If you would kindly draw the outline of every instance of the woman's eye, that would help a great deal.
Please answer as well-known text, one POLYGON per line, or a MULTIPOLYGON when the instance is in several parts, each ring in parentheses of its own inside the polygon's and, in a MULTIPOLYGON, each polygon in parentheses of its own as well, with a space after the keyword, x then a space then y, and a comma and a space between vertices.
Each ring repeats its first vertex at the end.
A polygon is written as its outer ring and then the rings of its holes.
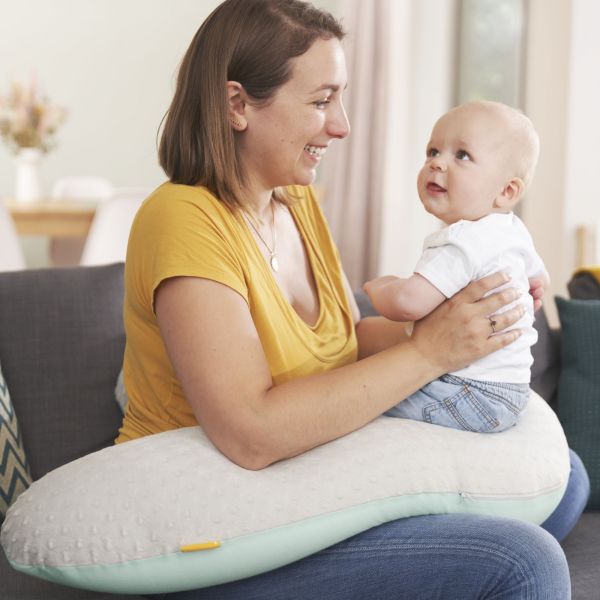
POLYGON ((439 155, 439 151, 435 148, 428 148, 426 154, 427 157, 431 158, 435 157, 439 155))
POLYGON ((460 160, 470 161, 471 159, 471 157, 468 152, 467 152, 463 150, 459 150, 456 154, 456 157, 460 160))
POLYGON ((314 105, 319 109, 324 109, 330 103, 330 99, 328 98, 314 102, 314 105))

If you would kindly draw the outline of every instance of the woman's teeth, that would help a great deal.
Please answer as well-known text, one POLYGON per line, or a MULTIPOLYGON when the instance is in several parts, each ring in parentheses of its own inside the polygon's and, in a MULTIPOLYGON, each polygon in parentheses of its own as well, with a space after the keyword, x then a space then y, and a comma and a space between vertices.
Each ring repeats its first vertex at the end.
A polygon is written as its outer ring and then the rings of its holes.
POLYGON ((306 151, 310 154, 315 157, 319 157, 323 156, 326 151, 326 147, 320 147, 316 146, 306 145, 304 148, 305 152, 306 151))

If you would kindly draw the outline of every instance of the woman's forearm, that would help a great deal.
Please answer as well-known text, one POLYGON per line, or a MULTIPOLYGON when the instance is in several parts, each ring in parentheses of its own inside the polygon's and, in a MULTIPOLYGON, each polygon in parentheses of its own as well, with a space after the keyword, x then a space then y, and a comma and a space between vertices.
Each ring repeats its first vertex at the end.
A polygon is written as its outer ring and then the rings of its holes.
MULTIPOLYGON (((236 454, 245 461, 246 468, 261 468, 279 460, 291 457, 360 428, 430 381, 445 373, 465 366, 475 358, 505 346, 521 335, 518 330, 485 337, 489 328, 488 315, 517 297, 516 290, 508 289, 468 304, 456 300, 476 297, 483 284, 475 281, 453 299, 417 323, 410 339, 350 365, 328 372, 292 381, 269 389, 254 400, 253 422, 238 439, 253 440, 236 454)), ((500 331, 517 320, 523 314, 521 306, 500 314, 500 331)), ((362 332, 369 341, 378 327, 385 327, 379 320, 369 323, 370 332, 362 332)), ((494 275, 485 279, 488 286, 500 276, 494 275)))
MULTIPOLYGON (((503 282, 496 275, 473 283, 416 324, 410 339, 343 367, 273 386, 272 377, 260 340, 244 299, 227 287, 209 280, 181 277, 165 281, 157 291, 155 303, 158 324, 173 368, 198 422, 218 449, 231 460, 245 468, 260 469, 274 462, 296 455, 361 427, 437 376, 459 368, 514 341, 520 332, 513 330, 490 337, 488 316, 517 298, 516 291, 510 289, 482 298, 485 292, 503 282)), ((395 335, 403 336, 402 323, 388 324, 379 319, 371 319, 358 326, 363 355, 390 344, 395 335)), ((499 333, 519 319, 521 306, 495 316, 499 333)))
POLYGON ((442 374, 409 343, 390 348, 368 358, 332 371, 288 382, 270 389, 259 404, 254 426, 259 429, 246 439, 254 439, 254 448, 239 449, 247 468, 260 469, 276 461, 294 456, 362 427, 429 381, 442 374))
POLYGON ((392 321, 382 317, 368 317, 359 321, 356 326, 356 333, 358 344, 359 359, 365 358, 405 341, 408 339, 406 329, 407 323, 392 321))

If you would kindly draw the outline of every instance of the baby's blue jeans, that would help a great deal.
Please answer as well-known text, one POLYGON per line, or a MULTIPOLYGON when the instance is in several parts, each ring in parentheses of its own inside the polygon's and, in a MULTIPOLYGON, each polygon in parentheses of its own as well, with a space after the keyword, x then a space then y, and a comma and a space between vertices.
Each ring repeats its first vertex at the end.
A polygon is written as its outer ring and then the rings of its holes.
POLYGON ((475 432, 500 432, 514 425, 520 413, 526 405, 530 394, 529 384, 518 384, 483 381, 462 378, 447 374, 426 385, 386 412, 387 416, 413 419, 452 428, 475 432))

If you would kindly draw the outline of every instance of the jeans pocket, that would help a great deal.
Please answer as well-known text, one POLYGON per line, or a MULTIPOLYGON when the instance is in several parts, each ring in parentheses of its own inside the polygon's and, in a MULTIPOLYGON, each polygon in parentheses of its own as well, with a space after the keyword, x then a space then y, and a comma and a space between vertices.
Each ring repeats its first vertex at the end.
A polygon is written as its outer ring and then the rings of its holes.
POLYGON ((499 424, 498 419, 488 411, 469 387, 465 384, 458 392, 424 408, 425 420, 433 424, 474 432, 494 432, 499 424))

